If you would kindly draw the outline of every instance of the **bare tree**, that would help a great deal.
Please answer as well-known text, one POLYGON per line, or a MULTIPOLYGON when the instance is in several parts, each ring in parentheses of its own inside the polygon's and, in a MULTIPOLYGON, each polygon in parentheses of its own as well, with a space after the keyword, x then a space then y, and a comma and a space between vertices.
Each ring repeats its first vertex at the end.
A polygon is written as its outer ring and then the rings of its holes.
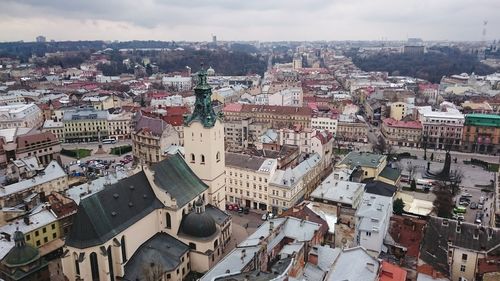
POLYGON ((452 211, 454 207, 452 190, 445 185, 441 182, 437 182, 437 184, 433 190, 436 197, 433 203, 434 209, 438 217, 450 218, 452 214, 452 211))
POLYGON ((410 181, 413 180, 413 177, 417 167, 413 162, 409 161, 408 160, 406 167, 405 165, 405 170, 407 171, 409 175, 409 179, 410 181))

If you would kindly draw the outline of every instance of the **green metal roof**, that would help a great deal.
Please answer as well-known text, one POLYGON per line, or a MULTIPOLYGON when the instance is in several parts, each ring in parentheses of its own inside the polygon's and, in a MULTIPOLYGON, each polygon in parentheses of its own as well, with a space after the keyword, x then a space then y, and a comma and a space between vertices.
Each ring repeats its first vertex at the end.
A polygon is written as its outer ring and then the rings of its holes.
POLYGON ((152 189, 144 172, 141 172, 124 179, 92 195, 81 200, 77 213, 74 218, 72 227, 69 235, 66 240, 67 245, 81 249, 102 244, 111 239, 130 226, 141 219, 154 210, 163 206, 161 202, 157 199, 152 189))
POLYGON ((189 167, 182 156, 175 154, 167 157, 167 159, 155 164, 152 168, 155 173, 154 176, 154 181, 158 187, 168 192, 176 200, 178 207, 182 207, 205 191, 208 187, 203 181, 199 179, 189 167))
POLYGON ((474 126, 496 127, 500 127, 500 115, 488 114, 467 114, 465 117, 465 125, 474 126))
POLYGON ((345 157, 339 164, 340 165, 344 164, 349 166, 351 168, 358 166, 364 167, 377 168, 379 165, 386 157, 385 155, 376 154, 367 152, 353 152, 355 151, 351 152, 347 155, 345 157))
MULTIPOLYGON (((120 233, 156 209, 164 207, 162 203, 157 199, 145 173, 141 171, 110 186, 103 189, 103 190, 81 200, 77 213, 74 218, 71 231, 66 241, 67 245, 81 249, 102 244, 120 233)), ((168 156, 165 160, 155 164, 152 168, 154 172, 154 181, 158 187, 166 191, 176 200, 179 208, 199 195, 208 188, 194 173, 179 154, 168 156)))

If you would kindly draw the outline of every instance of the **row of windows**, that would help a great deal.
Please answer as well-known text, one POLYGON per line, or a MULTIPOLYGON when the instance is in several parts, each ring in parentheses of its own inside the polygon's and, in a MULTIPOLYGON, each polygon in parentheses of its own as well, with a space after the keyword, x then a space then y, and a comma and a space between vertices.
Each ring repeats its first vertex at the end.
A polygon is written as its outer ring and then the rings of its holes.
MULTIPOLYGON (((267 200, 267 195, 255 192, 253 192, 253 198, 257 198, 267 200)), ((234 193, 237 194, 243 195, 243 191, 245 190, 234 188, 234 193)), ((246 191, 246 196, 248 197, 252 196, 250 194, 250 191, 246 191)), ((232 193, 233 193, 233 188, 229 188, 229 192, 232 193)))
MULTIPOLYGON (((196 163, 196 157, 192 152, 190 155, 190 159, 191 163, 196 163)), ((205 163, 205 157, 202 153, 200 156, 200 164, 204 165, 205 163)), ((216 162, 219 162, 221 160, 220 156, 220 152, 217 152, 216 155, 216 162)))

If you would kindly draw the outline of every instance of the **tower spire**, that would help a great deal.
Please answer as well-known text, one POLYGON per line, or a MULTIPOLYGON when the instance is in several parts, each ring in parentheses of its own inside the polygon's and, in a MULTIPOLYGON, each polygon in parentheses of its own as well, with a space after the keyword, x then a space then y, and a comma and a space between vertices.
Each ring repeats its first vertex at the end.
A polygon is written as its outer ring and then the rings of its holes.
POLYGON ((189 125, 193 120, 198 120, 202 123, 205 128, 210 128, 214 126, 217 118, 212 106, 211 96, 212 94, 211 87, 207 81, 207 72, 204 68, 203 62, 197 74, 198 76, 198 82, 194 89, 196 99, 194 107, 193 113, 185 118, 185 125, 189 125))

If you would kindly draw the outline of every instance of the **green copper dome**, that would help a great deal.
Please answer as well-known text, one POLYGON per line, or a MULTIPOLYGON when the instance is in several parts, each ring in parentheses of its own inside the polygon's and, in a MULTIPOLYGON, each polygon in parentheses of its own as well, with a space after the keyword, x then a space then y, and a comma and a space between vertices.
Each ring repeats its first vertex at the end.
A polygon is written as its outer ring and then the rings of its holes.
POLYGON ((6 266, 11 267, 17 267, 26 265, 31 263, 35 261, 39 258, 39 253, 38 249, 32 246, 25 243, 25 239, 24 234, 20 231, 16 231, 13 236, 15 243, 15 247, 11 249, 3 261, 6 266))
POLYGON ((187 126, 196 119, 201 122, 205 128, 210 128, 214 126, 217 119, 217 116, 213 109, 212 104, 211 97, 212 93, 211 88, 207 81, 207 72, 202 66, 198 74, 198 82, 195 88, 194 88, 196 99, 193 112, 190 116, 185 116, 185 125, 187 126))

